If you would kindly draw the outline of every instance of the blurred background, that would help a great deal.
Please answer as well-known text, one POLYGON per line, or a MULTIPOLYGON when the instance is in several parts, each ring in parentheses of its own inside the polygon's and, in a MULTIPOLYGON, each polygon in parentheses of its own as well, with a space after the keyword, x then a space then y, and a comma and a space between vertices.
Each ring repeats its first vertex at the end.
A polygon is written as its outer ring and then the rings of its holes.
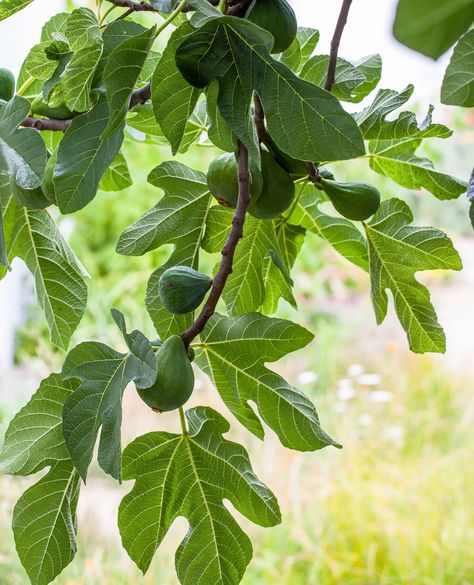
MULTIPOLYGON (((204 403, 219 409, 234 422, 230 436, 246 444, 257 474, 273 489, 280 501, 284 518, 283 525, 266 531, 240 519, 254 542, 254 556, 243 585, 474 585, 474 445, 473 340, 474 240, 467 216, 467 201, 441 202, 426 192, 410 192, 371 172, 363 160, 332 167, 341 180, 366 180, 376 184, 385 197, 398 196, 410 202, 418 224, 429 224, 445 230, 453 238, 466 266, 462 273, 430 272, 418 276, 432 291, 433 301, 448 338, 448 352, 442 356, 409 354, 404 335, 390 308, 390 315, 381 327, 375 326, 367 275, 345 261, 310 234, 295 271, 299 312, 282 303, 279 315, 294 319, 317 333, 312 345, 279 363, 277 369, 315 400, 324 428, 344 445, 344 449, 305 454, 286 451, 269 430, 264 444, 248 434, 228 413, 207 379, 200 374, 193 404, 204 403)), ((121 231, 157 201, 161 193, 146 183, 146 176, 153 167, 171 156, 168 148, 133 143, 125 149, 135 184, 122 193, 102 193, 86 208, 73 217, 60 218, 61 229, 91 274, 88 311, 73 341, 93 339, 121 346, 109 315, 110 306, 123 310, 130 325, 153 335, 153 329, 142 303, 149 274, 166 259, 166 252, 152 253, 140 258, 118 256, 113 249, 121 231)), ((424 150, 440 169, 467 180, 474 160, 474 112, 439 105, 439 87, 450 54, 435 63, 397 44, 390 33, 396 1, 355 0, 339 55, 353 60, 374 52, 382 53, 384 68, 381 86, 401 90, 411 81, 417 88, 409 106, 423 117, 430 103, 436 104, 434 119, 455 129, 453 139, 432 141, 424 150)), ((116 523, 117 506, 131 485, 116 486, 95 466, 79 503, 79 551, 76 560, 57 580, 58 585, 178 585, 173 566, 174 549, 186 533, 186 522, 176 522, 144 579, 122 549, 116 523)), ((0 439, 12 415, 27 401, 45 375, 59 369, 65 354, 51 348, 42 314, 36 306, 30 278, 20 263, 15 262, 13 271, 0 285, 0 439)), ((39 39, 41 26, 51 15, 67 6, 62 0, 34 1, 28 8, 0 25, 0 64, 17 72, 31 45, 39 39)), ((16 557, 10 525, 13 503, 32 480, 2 477, 0 481, 0 585, 25 585, 29 582, 16 557)), ((129 391, 124 404, 124 444, 147 430, 176 430, 179 425, 174 413, 158 419, 129 391)), ((327 53, 340 2, 293 0, 301 25, 320 29, 319 53, 327 53)), ((179 158, 188 165, 204 170, 217 152, 199 146, 179 158)), ((212 270, 215 258, 203 257, 203 270, 212 270)))

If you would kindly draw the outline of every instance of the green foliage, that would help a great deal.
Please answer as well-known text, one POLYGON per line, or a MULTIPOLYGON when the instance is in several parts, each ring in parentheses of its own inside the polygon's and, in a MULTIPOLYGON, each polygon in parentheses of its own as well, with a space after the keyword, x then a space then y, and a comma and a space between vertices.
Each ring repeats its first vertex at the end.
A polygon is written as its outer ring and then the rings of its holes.
MULTIPOLYGON (((141 144, 168 147, 174 155, 192 149, 203 167, 215 157, 212 145, 224 151, 226 178, 216 188, 213 162, 207 175, 176 160, 159 163, 148 175, 149 188, 139 204, 153 207, 137 220, 130 212, 117 217, 118 200, 103 192, 87 212, 90 241, 98 258, 109 241, 118 237, 114 265, 118 280, 107 284, 124 305, 146 279, 130 270, 133 256, 151 255, 141 266, 154 270, 148 279, 145 306, 161 339, 151 342, 138 328, 128 334, 123 314, 112 311, 127 348, 122 353, 99 341, 81 342, 66 355, 61 374, 52 374, 10 424, 0 458, 3 472, 25 476, 49 467, 45 475, 23 494, 14 511, 13 526, 18 553, 32 583, 47 585, 70 563, 76 552, 76 509, 80 483, 86 480, 98 438, 98 464, 111 478, 136 481, 120 507, 119 522, 124 547, 144 572, 176 517, 185 516, 190 530, 176 553, 177 576, 183 585, 199 583, 238 585, 252 556, 251 543, 222 502, 228 499, 238 511, 260 526, 273 526, 281 520, 275 497, 254 474, 244 448, 223 438, 230 424, 207 406, 182 410, 195 387, 192 362, 207 373, 227 408, 252 434, 263 439, 266 424, 287 448, 305 452, 340 444, 323 430, 312 400, 267 366, 312 342, 313 333, 290 321, 271 317, 285 301, 296 310, 299 285, 291 276, 306 238, 317 236, 342 256, 370 275, 373 305, 378 323, 387 316, 389 290, 413 352, 444 352, 445 338, 426 288, 416 280, 416 272, 441 269, 459 270, 462 263, 450 240, 436 228, 410 226, 414 218, 407 204, 394 198, 381 202, 376 188, 360 180, 348 182, 344 166, 337 167, 338 183, 325 164, 355 158, 377 173, 408 189, 425 189, 441 200, 455 199, 467 190, 467 183, 435 169, 432 161, 416 154, 426 139, 451 137, 451 129, 432 121, 432 106, 421 124, 409 110, 393 115, 412 96, 412 85, 402 92, 381 88, 370 105, 349 115, 339 101, 359 102, 377 88, 383 65, 379 54, 353 61, 336 56, 335 83, 326 92, 330 56, 314 54, 320 34, 313 29, 293 27, 295 23, 253 19, 252 12, 265 6, 260 0, 252 4, 248 19, 225 15, 206 0, 191 0, 185 13, 185 3, 152 2, 147 27, 101 6, 58 14, 44 25, 40 41, 28 53, 17 82, 17 95, 0 104, 0 278, 5 277, 14 257, 22 258, 34 277, 37 295, 56 347, 66 350, 88 303, 85 272, 56 225, 56 217, 84 209, 100 191, 119 192, 126 202, 132 181, 127 160, 142 152, 141 144), (178 435, 161 431, 137 438, 121 455, 122 395, 132 381, 146 404, 159 411, 179 410, 182 429, 178 435), (165 44, 158 45, 168 24, 176 27, 165 44), (152 27, 153 12, 162 11, 165 17, 152 27), (201 314, 194 312, 212 287, 201 314), (206 274, 217 258, 213 281, 206 274), (93 214, 107 216, 105 229, 93 214), (212 195, 232 208, 219 207, 212 195)), ((456 0, 439 11, 423 8, 425 2, 400 2, 395 29, 400 37, 434 56, 449 48, 470 25, 466 1, 456 0), (450 23, 440 36, 436 22, 450 23)), ((443 85, 443 101, 471 105, 470 31, 458 42, 443 85)), ((0 21, 29 4, 0 0, 0 21)), ((106 325, 102 305, 94 318, 106 325)), ((139 176, 148 160, 140 160, 139 176)))
POLYGON ((0 99, 5 101, 9 101, 14 96, 15 90, 15 79, 13 73, 9 70, 5 68, 0 68, 0 99))

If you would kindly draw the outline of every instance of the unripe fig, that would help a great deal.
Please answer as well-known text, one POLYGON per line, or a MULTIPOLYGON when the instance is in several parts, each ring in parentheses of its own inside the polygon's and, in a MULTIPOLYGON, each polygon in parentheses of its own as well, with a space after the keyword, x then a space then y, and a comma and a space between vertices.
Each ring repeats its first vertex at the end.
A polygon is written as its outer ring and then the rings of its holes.
POLYGON ((295 187, 293 181, 286 170, 278 164, 278 163, 268 151, 261 150, 261 160, 263 183, 262 193, 256 202, 251 202, 249 209, 249 213, 253 216, 260 219, 273 219, 279 217, 291 204, 295 196, 295 187))
POLYGON ((286 0, 253 0, 248 9, 245 16, 250 21, 271 33, 274 38, 274 43, 271 53, 279 53, 285 51, 292 43, 296 37, 297 31, 297 21, 296 16, 293 10, 286 0))
POLYGON ((33 114, 41 116, 52 119, 63 120, 71 119, 77 115, 67 108, 65 104, 55 107, 50 107, 44 100, 40 93, 33 101, 31 105, 31 110, 33 114))
POLYGON ((191 312, 199 306, 212 285, 212 279, 188 266, 176 266, 166 270, 160 278, 158 290, 160 299, 164 307, 169 311, 175 314, 185 314, 191 312))
POLYGON ((360 221, 366 220, 376 212, 380 205, 380 193, 375 187, 369 184, 360 182, 352 182, 344 183, 322 178, 320 184, 322 188, 328 196, 337 211, 342 215, 348 219, 360 221))
POLYGON ((137 389, 138 394, 145 403, 157 412, 166 412, 178 409, 186 403, 192 394, 194 386, 194 375, 190 360, 182 338, 178 335, 173 335, 165 341, 156 354, 157 366, 157 377, 155 383, 148 389, 137 389))
MULTIPOLYGON (((235 155, 231 153, 224 153, 212 161, 208 169, 207 180, 209 190, 215 199, 222 205, 229 208, 235 208, 237 203, 239 193, 238 166, 235 155)), ((250 185, 251 197, 253 201, 257 200, 260 195, 262 188, 262 179, 260 170, 250 163, 250 185)))
POLYGON ((15 79, 13 73, 9 70, 5 68, 0 68, 0 99, 3 100, 8 101, 12 99, 15 93, 15 79))

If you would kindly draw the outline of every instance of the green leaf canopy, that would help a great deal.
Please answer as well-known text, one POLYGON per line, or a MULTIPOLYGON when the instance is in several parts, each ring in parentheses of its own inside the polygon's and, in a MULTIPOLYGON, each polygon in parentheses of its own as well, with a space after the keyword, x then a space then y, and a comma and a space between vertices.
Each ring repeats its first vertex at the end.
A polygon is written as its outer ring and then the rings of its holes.
POLYGON ((284 320, 269 318, 257 313, 250 313, 241 317, 225 317, 216 313, 210 320, 207 328, 201 335, 201 344, 197 345, 196 361, 213 381, 226 405, 241 423, 261 439, 264 434, 263 426, 248 401, 253 401, 266 424, 276 433, 284 446, 301 451, 312 451, 329 445, 340 446, 324 432, 320 425, 318 416, 312 403, 305 395, 274 372, 265 367, 265 363, 276 361, 291 352, 306 346, 314 336, 301 326, 284 320))
POLYGON ((388 300, 386 288, 392 292, 398 317, 407 334, 411 350, 418 353, 431 352, 444 352, 446 348, 445 334, 437 321, 436 314, 430 300, 429 291, 415 279, 415 272, 426 270, 443 269, 459 270, 463 267, 461 260, 448 237, 437 229, 425 227, 409 227, 414 218, 407 204, 397 198, 382 202, 381 206, 371 221, 365 225, 369 255, 369 264, 372 287, 372 299, 378 324, 382 322, 387 313, 388 300))
POLYGON ((79 492, 79 476, 73 466, 62 434, 62 408, 65 401, 77 387, 77 381, 62 381, 60 374, 52 374, 41 383, 40 387, 26 406, 20 410, 9 425, 0 457, 0 472, 24 476, 36 473, 46 467, 50 468, 47 474, 25 491, 16 504, 13 516, 13 528, 16 546, 20 559, 33 585, 46 585, 54 580, 73 559, 77 550, 76 537, 77 528, 76 511, 79 492))
POLYGON ((176 52, 176 61, 184 77, 195 87, 204 88, 216 78, 219 83, 218 105, 222 115, 234 132, 251 151, 255 151, 254 133, 248 122, 253 90, 257 91, 262 101, 270 134, 281 149, 296 158, 303 160, 326 161, 353 158, 364 154, 363 140, 353 118, 344 111, 334 96, 310 83, 300 79, 287 67, 270 56, 269 51, 272 45, 272 36, 249 21, 233 17, 223 17, 212 19, 185 39, 176 52))
POLYGON ((209 408, 200 407, 186 412, 189 429, 188 435, 178 435, 162 432, 151 433, 138 438, 124 450, 124 479, 136 481, 132 490, 122 501, 119 513, 119 526, 123 543, 130 556, 143 572, 147 570, 155 553, 175 519, 182 515, 189 521, 189 532, 176 553, 176 568, 181 585, 195 585, 199 583, 226 585, 238 585, 252 556, 252 547, 249 539, 223 504, 223 499, 228 499, 236 509, 250 520, 262 526, 274 526, 280 522, 280 512, 274 495, 254 474, 247 453, 242 446, 225 440, 222 436, 231 427, 221 415, 209 408))
POLYGON ((126 331, 123 315, 113 309, 112 314, 123 335, 129 349, 128 353, 120 353, 101 343, 91 342, 82 343, 69 352, 64 364, 62 373, 65 379, 78 378, 81 382, 80 386, 65 402, 63 413, 63 427, 65 440, 76 469, 85 481, 100 427, 102 426, 98 460, 102 469, 116 479, 121 479, 121 437, 122 399, 125 388, 132 380, 140 388, 149 388, 156 379, 156 359, 150 342, 138 329, 129 334, 126 331))

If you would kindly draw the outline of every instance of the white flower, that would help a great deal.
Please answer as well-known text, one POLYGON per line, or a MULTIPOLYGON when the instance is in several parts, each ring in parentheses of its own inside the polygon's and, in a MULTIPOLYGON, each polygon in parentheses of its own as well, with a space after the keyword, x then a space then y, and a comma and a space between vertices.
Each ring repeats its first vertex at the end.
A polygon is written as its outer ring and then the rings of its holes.
POLYGON ((361 374, 361 375, 357 377, 357 382, 362 385, 369 386, 375 386, 381 383, 381 376, 378 374, 361 374))
POLYGON ((308 384, 312 384, 318 381, 318 376, 315 372, 309 371, 304 371, 299 374, 298 378, 298 382, 305 385, 308 384))
POLYGON ((354 398, 356 394, 356 390, 352 387, 342 387, 344 388, 339 388, 337 391, 337 395, 338 399, 342 401, 346 401, 350 400, 354 398))
POLYGON ((384 390, 379 390, 375 391, 372 391, 369 396, 369 400, 373 403, 377 403, 378 404, 390 402, 393 398, 393 394, 391 392, 384 390))
POLYGON ((339 380, 337 383, 337 385, 339 389, 348 388, 353 388, 353 382, 352 380, 348 378, 346 378, 339 380))
POLYGON ((371 426, 373 422, 373 418, 368 414, 364 414, 359 417, 359 422, 361 425, 362 426, 367 427, 371 426))
POLYGON ((347 371, 347 375, 350 377, 355 378, 361 376, 364 372, 364 367, 360 364, 354 364, 350 365, 347 371))

